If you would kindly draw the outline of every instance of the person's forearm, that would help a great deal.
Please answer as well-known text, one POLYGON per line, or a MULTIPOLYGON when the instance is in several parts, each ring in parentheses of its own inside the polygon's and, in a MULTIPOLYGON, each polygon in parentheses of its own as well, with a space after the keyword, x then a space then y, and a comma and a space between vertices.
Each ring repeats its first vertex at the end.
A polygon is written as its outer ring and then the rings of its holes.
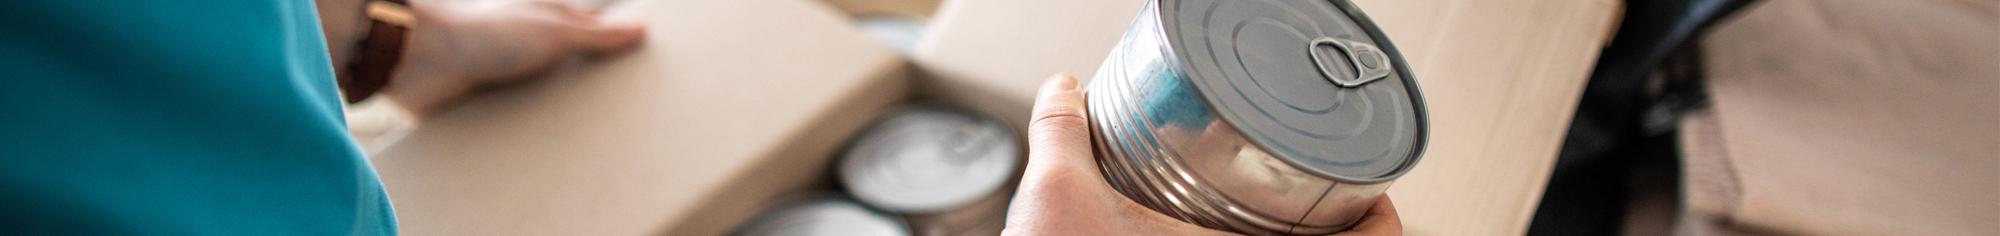
MULTIPOLYGON (((316 0, 319 16, 331 60, 337 68, 344 68, 354 61, 355 54, 363 38, 367 37, 372 24, 368 15, 368 0, 316 0)), ((429 93, 440 93, 437 85, 406 82, 399 83, 393 82, 374 95, 381 100, 396 100, 385 104, 391 104, 407 111, 411 115, 421 115, 440 102, 432 102, 430 97, 443 96, 429 93), (392 98, 387 94, 400 94, 403 98, 392 98), (422 90, 422 93, 411 94, 411 90, 422 90)), ((410 61, 402 61, 396 70, 391 71, 393 78, 430 76, 436 73, 425 73, 427 68, 420 66, 412 67, 410 61)), ((338 73, 351 73, 340 69, 338 73)))
POLYGON ((402 60, 397 68, 391 75, 395 79, 378 93, 380 97, 404 109, 411 118, 421 120, 456 98, 470 91, 472 85, 455 78, 463 76, 448 64, 454 60, 469 60, 465 58, 430 56, 425 55, 450 55, 448 45, 441 44, 454 39, 443 35, 444 25, 453 24, 445 18, 447 9, 443 9, 438 5, 424 4, 424 1, 411 1, 411 6, 407 9, 413 21, 431 23, 413 25, 408 32, 402 60))
POLYGON ((358 42, 366 31, 369 24, 365 15, 364 6, 367 0, 315 0, 317 9, 328 50, 336 66, 342 65, 351 59, 352 53, 358 42))
MULTIPOLYGON (((415 117, 405 108, 401 107, 390 99, 372 99, 345 107, 349 133, 363 148, 368 157, 373 155, 382 148, 407 134, 415 125, 415 117)), ((366 5, 369 0, 315 0, 329 55, 334 66, 343 68, 353 61, 354 54, 361 40, 370 29, 371 24, 366 11, 366 5)), ((336 73, 350 73, 346 69, 336 73)))
MULTIPOLYGON (((363 54, 352 53, 356 48, 377 56, 394 54, 397 65, 386 71, 348 72, 358 74, 387 72, 386 81, 378 79, 380 88, 360 97, 370 100, 382 99, 404 108, 416 119, 428 117, 461 96, 481 86, 519 79, 540 71, 574 53, 605 53, 629 50, 635 47, 644 35, 642 26, 604 23, 591 11, 552 1, 485 1, 477 3, 444 4, 437 1, 413 0, 405 5, 373 3, 366 0, 318 0, 332 52, 341 67, 363 54), (376 54, 378 39, 388 37, 369 32, 385 32, 402 37, 401 45, 382 46, 388 51, 376 54), (357 45, 361 38, 367 38, 368 45, 357 45), (351 27, 365 24, 381 28, 351 27), (381 22, 370 22, 371 17, 381 22)), ((357 59, 376 61, 374 57, 357 59)), ((351 88, 362 91, 372 88, 351 88)))

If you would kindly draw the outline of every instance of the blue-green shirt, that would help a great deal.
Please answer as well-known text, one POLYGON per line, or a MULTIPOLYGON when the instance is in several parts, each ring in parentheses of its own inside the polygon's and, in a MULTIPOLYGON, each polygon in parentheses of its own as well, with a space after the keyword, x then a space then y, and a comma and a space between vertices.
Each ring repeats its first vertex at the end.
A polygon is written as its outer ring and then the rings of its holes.
POLYGON ((39 235, 165 234, 170 235, 380 235, 396 233, 393 212, 376 174, 347 134, 335 79, 312 0, 237 0, 203 1, 138 0, 0 0, 0 233, 39 235))

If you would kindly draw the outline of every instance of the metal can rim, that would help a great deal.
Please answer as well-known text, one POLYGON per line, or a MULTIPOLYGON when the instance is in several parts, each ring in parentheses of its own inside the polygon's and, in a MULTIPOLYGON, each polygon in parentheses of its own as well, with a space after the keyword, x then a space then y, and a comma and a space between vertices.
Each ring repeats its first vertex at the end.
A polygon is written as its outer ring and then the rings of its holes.
MULTIPOLYGON (((1414 140, 1410 146, 1412 152, 1386 174, 1375 176, 1353 176, 1321 170, 1298 160, 1300 157, 1280 152, 1266 152, 1292 167, 1317 176, 1341 182, 1360 184, 1368 184, 1392 181, 1409 172, 1422 157, 1427 149, 1430 131, 1427 105, 1414 73, 1399 50, 1373 20, 1348 0, 1323 0, 1331 3, 1349 18, 1353 20, 1360 29, 1376 40, 1375 44, 1388 55, 1394 70, 1403 76, 1395 76, 1405 84, 1411 103, 1415 125, 1414 140)), ((1172 37, 1160 37, 1167 57, 1166 63, 1170 66, 1187 69, 1187 55, 1177 50, 1185 44, 1172 37)), ((1169 27, 1171 14, 1155 14, 1150 20, 1160 26, 1163 33, 1170 35, 1176 34, 1179 30, 1175 27, 1169 27)), ((1236 124, 1244 119, 1235 114, 1211 111, 1233 129, 1243 130, 1236 124)), ((1273 142, 1267 138, 1255 135, 1244 135, 1249 144, 1264 150, 1271 150, 1268 143, 1273 142)), ((1217 99, 1211 98, 1209 94, 1198 92, 1196 94, 1212 110, 1220 105, 1217 99)), ((1164 6, 1165 2, 1178 0, 1152 0, 1156 6, 1164 6)), ((1188 75, 1190 80, 1196 75, 1188 75)), ((1164 11, 1156 7, 1156 11, 1164 11)))

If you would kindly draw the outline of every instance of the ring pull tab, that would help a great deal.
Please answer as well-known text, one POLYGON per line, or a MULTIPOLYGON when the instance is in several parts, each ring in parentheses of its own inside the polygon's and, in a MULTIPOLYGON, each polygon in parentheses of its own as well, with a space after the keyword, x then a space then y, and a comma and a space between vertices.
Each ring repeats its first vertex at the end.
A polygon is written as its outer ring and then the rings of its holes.
POLYGON ((1320 37, 1312 41, 1308 48, 1312 60, 1323 76, 1340 87, 1357 87, 1387 77, 1392 70, 1388 64, 1390 60, 1385 53, 1373 44, 1353 40, 1328 37, 1320 37), (1340 59, 1346 59, 1348 66, 1341 66, 1340 59), (1323 55, 1325 51, 1332 51, 1338 55, 1323 55), (1352 67, 1352 73, 1340 73, 1345 71, 1341 71, 1352 67), (1320 50, 1323 48, 1331 48, 1336 50, 1320 50))

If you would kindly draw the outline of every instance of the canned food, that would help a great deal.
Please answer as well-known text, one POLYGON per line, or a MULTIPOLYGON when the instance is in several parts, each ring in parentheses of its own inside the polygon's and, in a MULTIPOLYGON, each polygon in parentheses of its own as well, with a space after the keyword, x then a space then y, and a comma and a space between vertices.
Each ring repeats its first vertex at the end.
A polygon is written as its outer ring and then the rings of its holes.
POLYGON ((979 235, 996 233, 978 231, 1004 221, 1005 208, 1009 197, 1008 184, 1013 181, 1021 162, 1020 145, 1009 128, 993 119, 963 110, 936 106, 908 106, 889 113, 858 136, 848 148, 841 159, 838 173, 842 184, 860 201, 894 212, 905 214, 923 235, 979 235))
POLYGON ((911 235, 902 221, 889 215, 874 211, 847 199, 828 195, 823 195, 798 199, 791 202, 767 209, 751 219, 747 224, 738 227, 731 235, 763 236, 825 235, 829 236, 862 235, 911 235))
POLYGON ((1348 1, 1150 0, 1088 86, 1088 105, 1098 162, 1108 182, 1127 197, 1158 212, 1198 225, 1249 234, 1326 234, 1348 229, 1397 177, 1407 172, 1420 156, 1427 138, 1426 114, 1417 85, 1395 47, 1368 18, 1348 1))
POLYGON ((915 46, 925 33, 925 23, 920 20, 894 16, 878 15, 863 15, 855 17, 855 24, 865 33, 906 55, 913 54, 915 46))
POLYGON ((991 194, 986 197, 953 210, 943 212, 927 214, 911 214, 905 216, 906 221, 911 223, 913 232, 922 236, 988 236, 1001 234, 1004 227, 1007 208, 1012 196, 1010 189, 1004 189, 991 194))

